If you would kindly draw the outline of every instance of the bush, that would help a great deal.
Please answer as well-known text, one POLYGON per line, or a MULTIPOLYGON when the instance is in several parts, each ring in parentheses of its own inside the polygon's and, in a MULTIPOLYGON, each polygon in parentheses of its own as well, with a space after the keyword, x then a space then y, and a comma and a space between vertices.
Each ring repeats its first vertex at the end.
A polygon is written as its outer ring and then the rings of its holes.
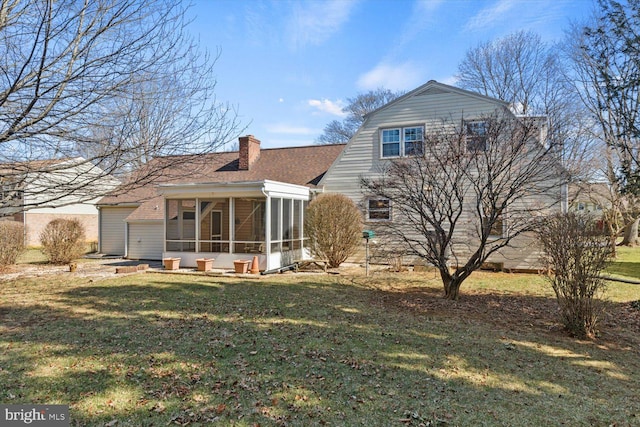
POLYGON ((22 223, 14 221, 0 221, 0 268, 3 268, 15 264, 18 257, 25 249, 24 240, 24 226, 22 223))
POLYGON ((595 336, 597 322, 604 308, 604 301, 600 299, 606 288, 606 284, 599 274, 607 267, 612 250, 608 244, 608 236, 599 229, 594 222, 583 216, 569 213, 555 215, 546 219, 538 231, 538 238, 545 252, 544 261, 549 272, 548 278, 557 297, 563 322, 568 331, 579 338, 591 338, 595 336))
POLYGON ((65 264, 80 257, 85 251, 86 246, 85 241, 85 233, 83 225, 77 219, 55 219, 48 223, 40 235, 40 240, 43 247, 42 251, 47 257, 51 263, 58 264, 65 264))
POLYGON ((309 239, 309 248, 312 256, 327 260, 330 267, 337 267, 355 252, 362 239, 361 215, 355 204, 347 197, 341 194, 323 194, 309 204, 305 217, 305 232, 309 239))

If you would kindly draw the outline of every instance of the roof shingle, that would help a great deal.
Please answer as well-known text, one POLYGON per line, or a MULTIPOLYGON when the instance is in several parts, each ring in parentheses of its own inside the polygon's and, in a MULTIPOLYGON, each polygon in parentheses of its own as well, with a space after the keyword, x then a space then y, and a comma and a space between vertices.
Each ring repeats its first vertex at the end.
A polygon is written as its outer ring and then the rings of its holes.
MULTIPOLYGON (((122 187, 102 198, 98 204, 104 206, 113 206, 133 204, 140 204, 139 208, 129 216, 128 220, 159 220, 163 218, 163 208, 162 197, 157 194, 157 185, 164 183, 212 183, 246 182, 270 180, 311 187, 315 187, 328 169, 344 148, 346 144, 333 144, 283 148, 261 149, 259 158, 251 166, 249 170, 239 170, 238 163, 239 155, 238 151, 214 153, 201 156, 194 162, 190 156, 184 163, 175 158, 171 159, 173 164, 150 183, 125 192, 122 187)), ((166 161, 166 158, 160 158, 153 161, 166 161)))

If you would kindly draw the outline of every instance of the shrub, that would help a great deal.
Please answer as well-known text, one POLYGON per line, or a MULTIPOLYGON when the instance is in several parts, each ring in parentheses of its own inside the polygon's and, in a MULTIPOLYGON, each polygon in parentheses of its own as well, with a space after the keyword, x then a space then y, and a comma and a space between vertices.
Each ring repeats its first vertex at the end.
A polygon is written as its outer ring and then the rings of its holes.
POLYGON ((43 248, 42 250, 52 264, 63 264, 68 263, 82 255, 85 251, 85 234, 83 225, 77 219, 55 219, 48 223, 40 235, 40 240, 43 248))
POLYGON ((546 219, 538 231, 538 238, 546 255, 543 259, 549 272, 548 277, 557 298, 563 323, 569 332, 580 338, 591 338, 595 336, 597 322, 604 308, 604 301, 600 298, 606 289, 606 283, 600 276, 601 271, 605 269, 610 259, 611 249, 608 243, 608 236, 600 230, 593 221, 584 216, 569 213, 555 215, 546 219))
POLYGON ((330 267, 337 267, 353 254, 360 243, 362 238, 361 215, 355 204, 347 197, 341 194, 323 194, 310 203, 305 216, 305 232, 309 239, 309 247, 312 256, 327 260, 330 267))
POLYGON ((18 257, 25 249, 24 240, 24 224, 14 221, 0 221, 0 268, 2 268, 15 264, 18 257))

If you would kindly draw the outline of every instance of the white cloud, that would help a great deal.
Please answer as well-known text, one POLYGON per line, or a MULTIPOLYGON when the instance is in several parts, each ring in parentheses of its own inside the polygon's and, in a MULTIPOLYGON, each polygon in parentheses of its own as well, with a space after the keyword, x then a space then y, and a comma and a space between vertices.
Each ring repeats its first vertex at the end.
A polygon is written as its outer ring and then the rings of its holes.
POLYGON ((443 78, 436 80, 439 82, 448 85, 454 86, 457 84, 458 80, 458 78, 454 75, 450 76, 444 77, 443 78))
POLYGON ((308 101, 308 105, 316 109, 321 112, 329 113, 329 114, 341 117, 346 117, 348 114, 342 111, 344 107, 344 102, 340 100, 334 102, 330 100, 326 99, 318 100, 312 99, 308 101))
POLYGON ((371 70, 360 76, 357 82, 357 86, 363 90, 373 90, 381 87, 387 89, 394 91, 412 89, 422 83, 422 79, 419 66, 411 61, 397 64, 381 63, 371 70))
POLYGON ((492 5, 482 9, 466 23, 465 30, 470 31, 482 29, 492 25, 498 21, 503 23, 505 18, 505 14, 516 7, 518 0, 500 0, 492 5))
POLYGON ((320 45, 334 34, 339 31, 348 20, 350 14, 358 0, 332 0, 328 1, 312 1, 304 3, 295 3, 290 21, 290 40, 291 44, 294 49, 303 48, 309 45, 320 45))
POLYGON ((402 30, 401 34, 396 44, 395 51, 402 51, 405 45, 411 42, 415 39, 419 37, 422 32, 430 27, 437 16, 436 14, 440 6, 443 4, 444 0, 418 0, 413 6, 411 13, 408 16, 409 22, 405 25, 401 26, 402 30))
POLYGON ((276 134, 297 135, 314 135, 318 133, 318 131, 314 129, 302 126, 294 126, 287 124, 281 123, 279 124, 268 125, 266 128, 267 132, 276 134))

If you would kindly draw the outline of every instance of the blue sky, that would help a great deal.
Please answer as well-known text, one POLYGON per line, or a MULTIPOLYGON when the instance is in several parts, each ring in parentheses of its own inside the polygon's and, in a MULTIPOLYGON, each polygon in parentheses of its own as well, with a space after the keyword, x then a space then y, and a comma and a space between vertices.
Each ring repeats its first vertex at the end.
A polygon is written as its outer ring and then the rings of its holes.
POLYGON ((454 85, 457 66, 469 48, 522 29, 536 31, 546 43, 560 41, 570 23, 585 18, 594 6, 590 0, 328 0, 295 1, 277 0, 196 0, 189 13, 193 18, 190 29, 204 47, 213 52, 220 50, 220 56, 215 66, 218 100, 237 106, 241 122, 248 126, 244 134, 252 134, 262 141, 262 147, 281 147, 313 144, 329 121, 342 118, 346 98, 380 87, 396 90, 411 90, 432 79, 454 85))

